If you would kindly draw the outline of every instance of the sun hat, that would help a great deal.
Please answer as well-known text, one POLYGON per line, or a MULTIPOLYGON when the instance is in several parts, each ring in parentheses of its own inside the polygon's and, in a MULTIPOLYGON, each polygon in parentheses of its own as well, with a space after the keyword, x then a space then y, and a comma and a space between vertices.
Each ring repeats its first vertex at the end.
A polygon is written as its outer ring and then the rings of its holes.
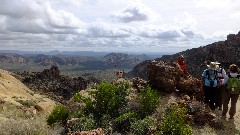
POLYGON ((231 64, 229 67, 231 72, 235 73, 238 72, 239 68, 236 64, 231 64))
POLYGON ((205 62, 206 65, 210 65, 211 61, 207 60, 205 62))
POLYGON ((217 65, 219 65, 222 64, 216 61, 215 64, 217 65))
POLYGON ((211 62, 209 63, 211 64, 207 65, 209 69, 215 70, 216 68, 216 63, 215 62, 211 62))

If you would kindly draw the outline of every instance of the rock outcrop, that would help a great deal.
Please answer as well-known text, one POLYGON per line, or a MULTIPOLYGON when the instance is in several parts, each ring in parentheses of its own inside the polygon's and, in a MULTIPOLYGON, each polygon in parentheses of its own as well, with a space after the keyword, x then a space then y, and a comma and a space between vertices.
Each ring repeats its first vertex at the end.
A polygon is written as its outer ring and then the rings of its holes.
POLYGON ((171 92, 175 91, 186 92, 196 93, 195 92, 199 91, 200 84, 198 79, 195 78, 190 75, 181 77, 182 73, 182 72, 178 64, 170 62, 157 61, 153 60, 155 61, 150 61, 147 66, 147 75, 150 86, 151 85, 156 89, 159 91, 171 92))
POLYGON ((20 74, 22 78, 22 82, 26 85, 32 90, 38 92, 46 94, 51 97, 55 100, 61 102, 61 103, 65 103, 65 101, 68 101, 73 95, 75 93, 78 91, 86 89, 88 83, 91 83, 88 81, 81 77, 70 77, 62 75, 60 75, 60 72, 57 66, 53 66, 49 69, 44 69, 44 71, 40 72, 24 72, 20 74))

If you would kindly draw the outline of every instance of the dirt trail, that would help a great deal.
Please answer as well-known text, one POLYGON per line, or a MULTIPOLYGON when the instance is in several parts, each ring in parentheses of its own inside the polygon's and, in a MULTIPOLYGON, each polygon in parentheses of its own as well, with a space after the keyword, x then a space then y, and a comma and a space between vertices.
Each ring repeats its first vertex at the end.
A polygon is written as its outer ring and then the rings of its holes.
MULTIPOLYGON (((237 104, 236 115, 235 113, 234 119, 229 119, 229 117, 228 113, 226 118, 221 118, 221 122, 222 121, 225 128, 222 130, 216 130, 209 127, 208 126, 203 128, 198 128, 194 129, 193 134, 196 135, 240 135, 240 99, 239 97, 237 104)), ((219 110, 214 110, 216 111, 212 112, 218 116, 221 116, 221 111, 219 110)), ((230 108, 230 103, 229 106, 230 108)))

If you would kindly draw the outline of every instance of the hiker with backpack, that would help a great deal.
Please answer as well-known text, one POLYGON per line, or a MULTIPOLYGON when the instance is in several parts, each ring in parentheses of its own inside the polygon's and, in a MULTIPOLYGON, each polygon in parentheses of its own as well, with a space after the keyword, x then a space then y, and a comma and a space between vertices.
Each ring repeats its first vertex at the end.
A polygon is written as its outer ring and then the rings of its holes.
POLYGON ((226 71, 221 67, 221 63, 217 62, 215 62, 216 64, 217 76, 221 82, 220 84, 223 84, 219 86, 217 91, 217 95, 216 106, 219 110, 222 110, 222 96, 224 89, 224 84, 223 86, 224 78, 226 78, 226 71))
POLYGON ((204 103, 208 105, 209 106, 211 110, 215 110, 216 106, 216 101, 217 89, 221 82, 220 81, 218 77, 217 76, 216 64, 215 62, 211 62, 208 66, 208 69, 204 70, 203 74, 202 72, 201 83, 201 90, 203 91, 204 95, 204 103))
POLYGON ((233 64, 229 67, 230 72, 226 78, 224 78, 224 84, 226 84, 225 90, 223 92, 223 96, 222 100, 223 102, 223 106, 222 117, 226 117, 226 115, 228 111, 228 105, 231 98, 231 106, 229 111, 230 119, 233 119, 236 112, 236 107, 237 101, 239 97, 240 91, 240 75, 238 73, 239 69, 237 65, 233 64))

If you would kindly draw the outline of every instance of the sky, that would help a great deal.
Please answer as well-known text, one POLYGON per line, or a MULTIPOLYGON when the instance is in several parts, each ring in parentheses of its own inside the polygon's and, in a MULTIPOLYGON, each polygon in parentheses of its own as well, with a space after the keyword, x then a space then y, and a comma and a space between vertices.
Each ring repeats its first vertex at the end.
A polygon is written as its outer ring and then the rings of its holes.
POLYGON ((231 33, 236 34, 240 31, 240 0, 0 0, 0 50, 53 51, 51 50, 68 51, 125 52, 177 52, 206 45, 218 41, 226 40, 227 35, 231 33))

